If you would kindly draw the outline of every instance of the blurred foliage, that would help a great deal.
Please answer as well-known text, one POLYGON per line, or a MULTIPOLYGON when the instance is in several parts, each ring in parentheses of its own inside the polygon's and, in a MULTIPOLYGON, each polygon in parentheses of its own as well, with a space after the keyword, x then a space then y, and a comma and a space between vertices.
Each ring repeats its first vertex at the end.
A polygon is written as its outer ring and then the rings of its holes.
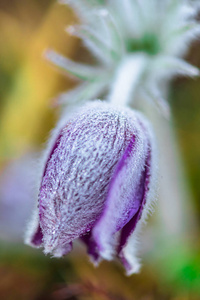
MULTIPOLYGON (((200 79, 197 78, 192 80, 186 79, 180 79, 175 81, 171 94, 171 103, 173 112, 175 116, 175 128, 178 134, 179 142, 182 155, 186 164, 188 179, 190 183, 195 200, 196 210, 200 223, 200 187, 199 183, 200 175, 200 111, 200 104, 199 106, 200 98, 200 79)), ((188 60, 192 63, 200 68, 200 54, 199 56, 200 43, 198 40, 193 46, 188 56, 188 60)))
MULTIPOLYGON (((0 0, 0 96, 0 166, 28 151, 34 149, 40 150, 57 118, 58 108, 52 108, 52 99, 62 91, 72 86, 74 82, 61 74, 46 62, 41 56, 45 48, 53 48, 69 57, 82 56, 83 49, 77 47, 77 40, 70 37, 64 32, 64 28, 76 20, 70 11, 50 0, 0 0)), ((172 244, 160 240, 160 247, 153 249, 154 255, 149 251, 141 273, 127 278, 118 264, 103 262, 99 268, 95 269, 90 263, 79 247, 66 258, 57 260, 46 257, 39 251, 22 245, 1 243, 0 250, 0 299, 5 300, 22 299, 36 299, 105 300, 198 300, 200 296, 200 250, 199 227, 197 227, 195 235, 196 243, 196 248, 176 243, 172 244)), ((178 137, 195 200, 196 214, 200 218, 200 167, 200 140, 199 136, 200 128, 200 107, 199 103, 200 95, 200 80, 178 79, 173 85, 170 98, 178 137)), ((200 66, 199 43, 195 44, 188 58, 194 64, 200 66)))
POLYGON ((18 1, 16 5, 23 8, 21 12, 22 16, 12 15, 13 11, 8 13, 7 9, 0 11, 1 46, 0 49, 0 82, 0 86, 2 98, 0 106, 1 110, 0 115, 0 142, 1 146, 0 153, 1 163, 7 159, 17 156, 25 151, 29 148, 35 147, 45 140, 48 131, 52 128, 56 118, 54 110, 51 107, 51 98, 55 97, 60 89, 69 87, 71 81, 67 80, 52 68, 48 64, 42 56, 44 49, 51 47, 71 57, 75 50, 75 40, 72 40, 64 31, 65 26, 69 23, 73 22, 73 16, 69 11, 58 5, 46 3, 46 9, 41 14, 40 7, 37 3, 32 1, 30 7, 18 1), (36 12, 36 23, 34 12, 36 12))
MULTIPOLYGON (((62 259, 51 259, 45 256, 39 251, 17 245, 15 245, 15 250, 7 249, 7 245, 2 245, 0 255, 1 260, 0 271, 1 280, 0 287, 0 293, 1 299, 46 299, 59 300, 63 299, 78 300, 131 300, 135 299, 146 300, 198 300, 200 295, 199 274, 197 275, 195 269, 196 264, 200 262, 200 256, 196 261, 192 261, 183 268, 182 260, 185 261, 187 254, 180 255, 179 260, 173 262, 165 259, 166 266, 170 263, 172 271, 166 274, 158 266, 145 264, 140 274, 129 277, 124 276, 124 271, 120 265, 116 263, 104 262, 98 268, 94 268, 83 253, 85 252, 80 248, 76 250, 66 258, 62 259), (193 284, 196 280, 196 285, 193 284)), ((172 250, 169 254, 173 257, 172 250)))

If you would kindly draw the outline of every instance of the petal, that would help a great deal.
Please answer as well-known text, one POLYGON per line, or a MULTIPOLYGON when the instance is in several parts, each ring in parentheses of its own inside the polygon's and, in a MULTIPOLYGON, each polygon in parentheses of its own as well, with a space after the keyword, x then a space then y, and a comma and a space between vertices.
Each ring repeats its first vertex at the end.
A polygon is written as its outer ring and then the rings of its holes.
POLYGON ((149 213, 149 212, 153 211, 153 206, 157 197, 156 198, 157 190, 156 192, 158 170, 157 169, 157 153, 156 146, 154 138, 149 130, 150 141, 150 145, 147 157, 146 158, 145 168, 144 172, 145 172, 144 192, 143 196, 142 205, 139 211, 121 231, 121 238, 119 243, 118 252, 118 256, 122 262, 126 270, 127 275, 130 275, 139 271, 140 267, 139 261, 136 256, 138 240, 138 236, 140 232, 143 223, 146 219, 149 213))
POLYGON ((39 247, 42 243, 43 236, 42 231, 40 225, 38 225, 38 227, 36 231, 32 237, 31 242, 30 240, 31 245, 33 245, 35 247, 39 247))
POLYGON ((109 187, 108 194, 103 213, 93 229, 93 236, 100 254, 104 258, 110 260, 118 249, 119 254, 122 248, 116 249, 117 247, 117 243, 121 243, 121 247, 126 243, 127 238, 126 233, 132 232, 141 216, 142 208, 145 202, 143 198, 145 193, 145 187, 147 180, 145 168, 145 165, 148 159, 148 155, 150 148, 150 138, 148 133, 149 129, 149 125, 142 116, 138 114, 138 118, 137 122, 136 131, 117 166, 109 187), (124 232, 122 229, 121 239, 116 240, 115 234, 125 226, 124 232))
POLYGON ((70 251, 71 253, 72 247, 72 242, 65 244, 57 247, 57 248, 53 250, 52 255, 53 253, 53 257, 57 257, 58 258, 68 254, 70 251))
MULTIPOLYGON (((60 248, 90 231, 101 214, 107 194, 110 179, 118 162, 130 140, 133 127, 129 122, 124 113, 105 103, 97 101, 87 105, 71 118, 62 130, 59 132, 58 137, 48 157, 44 172, 39 195, 39 205, 40 223, 44 237, 44 245, 45 253, 50 253, 54 252, 56 248, 60 248)), ((128 110, 132 118, 134 118, 134 114, 128 110)))
POLYGON ((131 275, 140 271, 140 261, 137 256, 137 249, 138 239, 137 241, 138 235, 138 224, 136 228, 129 238, 128 241, 127 245, 123 248, 123 252, 121 252, 118 256, 123 265, 126 270, 126 275, 131 275))
POLYGON ((133 245, 137 242, 135 238, 135 233, 132 238, 131 240, 130 237, 132 233, 133 233, 138 223, 142 216, 143 211, 145 206, 148 194, 150 182, 150 171, 151 153, 149 148, 149 152, 148 155, 146 159, 145 168, 142 173, 140 184, 141 194, 141 204, 138 211, 132 218, 122 229, 120 239, 119 246, 117 250, 118 254, 118 256, 121 260, 126 270, 128 276, 139 271, 140 266, 138 260, 135 255, 135 245, 133 245), (127 254, 127 250, 128 248, 128 252, 127 254), (129 243, 130 245, 127 244, 129 243))
POLYGON ((137 191, 138 197, 140 200, 139 204, 139 208, 137 212, 123 228, 121 234, 120 242, 120 246, 118 251, 120 252, 124 245, 125 245, 130 234, 135 228, 138 221, 141 217, 144 206, 146 203, 147 193, 149 189, 150 169, 150 158, 151 160, 150 152, 150 148, 145 162, 145 166, 141 176, 140 181, 138 185, 137 191))
MULTIPOLYGON (((43 234, 38 218, 38 210, 35 210, 35 212, 34 217, 29 225, 29 228, 25 239, 25 243, 32 246, 32 247, 39 248, 42 246, 43 246, 43 234)), ((67 244, 60 245, 55 249, 52 251, 53 257, 61 257, 69 253, 72 249, 72 243, 65 243, 67 244)), ((47 253, 49 252, 47 251, 46 251, 47 253)))
POLYGON ((25 244, 29 245, 35 248, 39 248, 42 246, 43 242, 43 235, 41 227, 39 221, 38 209, 36 208, 35 207, 33 215, 29 223, 28 224, 27 230, 25 236, 25 244))
POLYGON ((87 246, 87 252, 90 257, 90 258, 92 262, 95 266, 98 266, 101 260, 101 257, 100 257, 96 247, 96 244, 92 237, 91 232, 85 235, 80 238, 83 243, 87 246))

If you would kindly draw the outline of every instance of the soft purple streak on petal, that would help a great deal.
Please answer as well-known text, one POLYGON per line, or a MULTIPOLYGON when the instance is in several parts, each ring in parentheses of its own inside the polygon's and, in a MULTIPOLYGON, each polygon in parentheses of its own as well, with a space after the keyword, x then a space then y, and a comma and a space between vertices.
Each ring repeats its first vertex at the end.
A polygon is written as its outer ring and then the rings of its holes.
POLYGON ((100 257, 97 251, 96 243, 94 241, 92 237, 91 232, 86 235, 84 235, 80 238, 85 245, 86 243, 87 249, 88 254, 92 257, 93 262, 97 265, 100 257))
POLYGON ((140 187, 138 191, 142 197, 141 198, 141 204, 137 213, 133 217, 123 228, 121 234, 120 243, 118 251, 119 254, 121 250, 126 243, 128 238, 130 235, 134 230, 136 226, 138 221, 140 220, 145 203, 146 205, 146 200, 148 189, 149 191, 150 173, 150 165, 151 153, 149 149, 148 155, 146 161, 145 169, 143 172, 140 183, 140 187))
MULTIPOLYGON (((122 158, 119 163, 118 162, 117 168, 114 175, 112 179, 110 188, 112 189, 115 184, 115 180, 119 173, 122 169, 122 168, 126 167, 127 161, 131 155, 134 155, 135 145, 135 137, 134 134, 122 158)), ((138 211, 140 203, 136 203, 137 205, 131 208, 128 213, 128 219, 129 219, 138 211)), ((120 222, 117 227, 115 232, 120 230, 124 225, 123 221, 122 223, 120 222)), ((128 222, 127 218, 126 221, 127 222, 128 222)))
POLYGON ((143 191, 142 187, 140 187, 141 176, 143 175, 143 171, 147 149, 147 140, 145 136, 145 144, 141 146, 141 140, 137 140, 134 134, 117 166, 110 184, 109 190, 103 213, 94 228, 93 233, 94 239, 101 254, 104 258, 111 259, 115 245, 114 236, 116 232, 122 229, 133 217, 138 211, 141 206, 143 191), (142 147, 142 150, 139 148, 142 147))
POLYGON ((127 274, 137 273, 139 270, 139 266, 137 263, 134 267, 136 269, 133 269, 133 266, 126 258, 123 252, 123 248, 125 247, 128 242, 128 240, 131 235, 135 229, 137 224, 140 219, 142 215, 143 210, 146 203, 147 195, 149 190, 150 178, 151 157, 151 150, 149 149, 147 158, 146 159, 145 169, 142 176, 140 185, 143 189, 143 194, 140 208, 136 215, 125 225, 121 232, 121 234, 119 246, 117 252, 118 252, 118 256, 125 268, 127 272, 127 274))
POLYGON ((42 232, 40 225, 38 225, 37 231, 35 233, 32 238, 31 243, 33 246, 38 247, 42 244, 43 235, 42 232))
POLYGON ((114 181, 117 176, 119 171, 123 168, 126 163, 127 159, 132 155, 134 155, 133 152, 135 149, 135 143, 136 139, 135 135, 133 135, 130 141, 126 150, 123 155, 122 159, 120 161, 117 166, 117 169, 113 177, 112 182, 114 182, 114 181))

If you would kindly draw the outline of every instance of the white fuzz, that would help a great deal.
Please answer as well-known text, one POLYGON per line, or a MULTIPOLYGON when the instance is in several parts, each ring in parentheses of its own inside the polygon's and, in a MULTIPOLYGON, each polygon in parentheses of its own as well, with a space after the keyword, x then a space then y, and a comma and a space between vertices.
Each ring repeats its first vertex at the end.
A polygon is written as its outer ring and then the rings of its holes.
MULTIPOLYGON (((149 90, 152 84, 154 91, 149 91, 148 95, 154 100, 156 94, 162 94, 162 89, 160 86, 160 80, 168 82, 168 80, 177 75, 195 76, 199 75, 199 70, 184 61, 182 58, 188 49, 192 41, 200 35, 200 26, 195 19, 197 13, 200 7, 197 1, 182 0, 178 1, 170 0, 142 0, 138 1, 132 0, 110 0, 106 1, 102 0, 64 0, 59 2, 70 5, 81 21, 81 25, 69 29, 68 32, 81 38, 83 42, 88 49, 97 59, 98 63, 96 67, 87 66, 72 62, 69 59, 59 58, 57 54, 50 53, 50 60, 69 73, 86 82, 85 89, 76 88, 73 93, 73 98, 75 102, 85 100, 91 100, 108 91, 108 97, 111 102, 122 105, 130 103, 130 98, 135 99, 135 90, 142 92, 149 90), (132 62, 127 69, 127 56, 135 57, 135 64, 132 62), (137 60, 141 54, 147 57, 145 64, 141 64, 137 60)), ((60 103, 67 103, 69 98, 67 94, 61 94, 60 103)), ((166 108, 166 104, 158 99, 158 105, 165 114, 166 108)))

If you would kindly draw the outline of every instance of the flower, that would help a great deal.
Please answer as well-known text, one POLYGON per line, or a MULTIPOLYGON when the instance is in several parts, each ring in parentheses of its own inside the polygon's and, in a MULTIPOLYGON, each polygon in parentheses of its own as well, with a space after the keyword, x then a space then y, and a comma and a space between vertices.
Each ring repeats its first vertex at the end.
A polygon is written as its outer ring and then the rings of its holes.
POLYGON ((72 248, 72 242, 79 238, 87 245, 89 254, 96 265, 102 259, 110 260, 117 256, 121 260, 129 274, 139 271, 139 264, 134 255, 135 251, 135 239, 141 224, 145 219, 152 203, 155 181, 156 159, 154 141, 150 125, 142 114, 125 107, 114 107, 110 104, 96 100, 86 104, 66 120, 66 117, 60 122, 53 135, 46 156, 46 162, 43 172, 39 193, 38 209, 34 215, 33 221, 27 233, 26 242, 35 247, 44 247, 45 254, 50 253, 55 257, 60 257, 68 253, 72 248))
POLYGON ((92 66, 75 62, 58 54, 53 51, 47 51, 46 55, 49 60, 70 74, 83 81, 81 84, 70 92, 64 93, 58 98, 60 103, 66 103, 79 101, 90 100, 94 99, 103 93, 108 93, 107 98, 113 102, 122 105, 136 100, 136 94, 138 99, 145 96, 147 98, 153 100, 166 116, 170 112, 167 104, 163 98, 165 94, 168 81, 176 75, 199 76, 199 69, 189 64, 182 58, 187 51, 192 41, 196 39, 200 34, 200 26, 196 18, 199 8, 199 1, 194 1, 182 0, 178 1, 170 0, 142 0, 138 1, 132 0, 110 0, 106 1, 102 0, 60 0, 59 2, 70 5, 80 20, 81 25, 71 26, 67 29, 68 33, 77 36, 82 39, 83 43, 96 58, 97 64, 92 66), (123 95, 119 92, 123 90, 123 95), (129 83, 127 86, 127 79, 129 83))

